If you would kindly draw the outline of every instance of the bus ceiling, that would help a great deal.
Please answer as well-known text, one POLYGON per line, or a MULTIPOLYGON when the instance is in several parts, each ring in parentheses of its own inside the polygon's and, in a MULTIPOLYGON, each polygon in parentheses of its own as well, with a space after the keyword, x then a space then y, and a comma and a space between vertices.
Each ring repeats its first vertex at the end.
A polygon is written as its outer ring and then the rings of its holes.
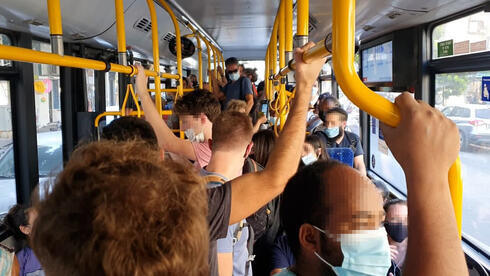
MULTIPOLYGON (((223 49, 225 57, 235 56, 240 59, 253 60, 263 59, 271 32, 279 1, 247 0, 206 0, 204 5, 203 0, 170 0, 169 3, 179 18, 182 34, 187 34, 191 32, 184 24, 190 22, 218 47, 223 49)), ((485 0, 414 0, 410 1, 390 0, 357 0, 356 30, 362 40, 368 40, 393 31, 433 21, 486 2, 485 0)), ((85 1, 62 0, 61 8, 64 38, 65 42, 85 43, 97 48, 117 50, 117 37, 113 1, 83 0, 85 1)), ((46 1, 33 1, 3 0, 0 9, 0 28, 30 33, 36 36, 49 39, 49 31, 46 1)), ((138 0, 124 0, 127 46, 146 59, 152 60, 151 26, 146 1, 138 0)), ((323 0, 310 0, 310 41, 318 41, 324 38, 326 34, 331 32, 332 22, 332 2, 323 0)), ((168 48, 168 37, 173 35, 174 29, 170 18, 164 10, 157 6, 157 12, 161 48, 168 48)), ((161 64, 175 64, 175 58, 167 51, 161 51, 161 64)), ((192 58, 184 59, 183 64, 186 68, 197 68, 197 53, 192 58)))

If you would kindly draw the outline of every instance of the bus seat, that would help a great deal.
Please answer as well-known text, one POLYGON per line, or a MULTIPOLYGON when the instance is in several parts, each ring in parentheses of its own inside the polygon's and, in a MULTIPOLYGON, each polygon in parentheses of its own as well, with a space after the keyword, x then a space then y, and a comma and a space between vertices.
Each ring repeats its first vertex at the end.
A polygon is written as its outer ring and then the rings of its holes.
POLYGON ((336 160, 349 166, 353 167, 354 159, 354 152, 349 148, 327 148, 327 151, 330 158, 336 160))

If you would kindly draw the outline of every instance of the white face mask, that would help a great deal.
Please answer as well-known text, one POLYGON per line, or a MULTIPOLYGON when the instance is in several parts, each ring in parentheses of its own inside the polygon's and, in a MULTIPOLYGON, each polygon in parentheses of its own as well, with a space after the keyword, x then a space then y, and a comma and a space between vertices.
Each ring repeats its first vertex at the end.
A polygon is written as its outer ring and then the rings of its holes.
POLYGON ((342 253, 344 257, 341 267, 335 267, 329 263, 316 252, 314 253, 319 259, 330 267, 338 276, 347 276, 386 275, 391 266, 390 249, 385 229, 382 227, 376 230, 364 230, 353 233, 347 234, 334 235, 328 234, 323 230, 315 226, 312 226, 316 229, 331 238, 335 238, 340 241, 342 253))
POLYGON ((187 138, 188 138, 190 142, 195 142, 200 143, 204 142, 205 139, 204 134, 202 131, 196 135, 194 130, 191 127, 190 129, 186 129, 184 132, 187 138))
POLYGON ((240 76, 239 72, 237 72, 229 74, 229 77, 231 81, 235 81, 239 79, 240 77, 240 76))
POLYGON ((303 157, 302 156, 302 161, 305 165, 309 165, 317 161, 318 158, 317 157, 314 153, 309 153, 309 154, 303 157))

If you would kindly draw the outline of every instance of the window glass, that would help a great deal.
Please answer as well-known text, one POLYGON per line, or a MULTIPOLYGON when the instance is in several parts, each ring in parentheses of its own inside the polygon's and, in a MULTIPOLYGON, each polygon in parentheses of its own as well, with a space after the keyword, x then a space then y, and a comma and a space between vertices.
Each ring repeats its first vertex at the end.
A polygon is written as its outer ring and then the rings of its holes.
POLYGON ((325 63, 320 72, 320 76, 327 76, 332 75, 332 68, 330 62, 326 62, 328 63, 325 63))
POLYGON ((326 93, 330 93, 331 95, 332 89, 332 84, 330 80, 323 80, 325 81, 321 81, 321 85, 320 90, 321 94, 326 93))
POLYGON ((350 101, 339 86, 338 88, 339 96, 339 101, 341 105, 341 106, 348 114, 348 118, 346 130, 354 133, 360 136, 360 130, 359 125, 360 127, 359 114, 359 108, 350 101))
MULTIPOLYGON (((62 144, 61 121, 60 89, 59 72, 59 67, 55 66, 40 64, 33 64, 34 70, 34 83, 37 135, 38 157, 39 182, 43 183, 51 177, 55 176, 62 168, 62 144)), ((34 50, 49 52, 51 51, 50 44, 38 41, 33 41, 32 44, 34 50)))
POLYGON ((490 75, 490 71, 482 71, 478 72, 466 72, 458 73, 436 74, 436 107, 442 110, 453 108, 449 114, 445 113, 457 126, 459 130, 461 147, 460 156, 462 164, 463 192, 463 216, 462 229, 465 236, 488 254, 490 250, 490 188, 488 180, 490 175, 490 102, 481 101, 483 95, 482 86, 482 77, 490 75))
POLYGON ((16 186, 14 160, 12 130, 11 112, 10 93, 10 85, 9 81, 0 81, 0 214, 5 213, 9 210, 10 207, 16 203, 16 186))
POLYGON ((85 90, 87 102, 87 111, 90 112, 94 112, 95 110, 95 71, 92 69, 86 69, 85 72, 86 92, 85 90))
MULTIPOLYGON (((389 150, 379 126, 379 120, 373 117, 369 116, 369 151, 370 155, 369 158, 370 170, 375 172, 379 176, 402 192, 406 194, 406 184, 404 172, 399 164, 394 157, 390 150, 389 150)), ((402 93, 384 92, 376 92, 380 95, 393 102, 397 96, 402 93)))
POLYGON ((490 14, 482 11, 456 20, 439 25, 433 29, 432 38, 433 59, 439 58, 481 52, 490 50, 490 14))
POLYGON ((240 61, 240 63, 244 65, 245 68, 256 69, 257 76, 257 80, 256 84, 264 80, 265 68, 265 61, 263 60, 254 60, 252 61, 240 61))
MULTIPOLYGON (((0 45, 7 45, 12 46, 10 38, 6 35, 4 34, 0 34, 0 45)), ((11 67, 12 65, 12 61, 8 60, 4 60, 0 59, 0 67, 11 67)))
MULTIPOLYGON (((119 103, 119 92, 118 73, 113 72, 109 72, 105 74, 105 78, 106 106, 106 111, 118 111, 120 110, 119 103)), ((114 118, 114 116, 107 116, 105 120, 106 120, 106 125, 108 125, 114 118)))

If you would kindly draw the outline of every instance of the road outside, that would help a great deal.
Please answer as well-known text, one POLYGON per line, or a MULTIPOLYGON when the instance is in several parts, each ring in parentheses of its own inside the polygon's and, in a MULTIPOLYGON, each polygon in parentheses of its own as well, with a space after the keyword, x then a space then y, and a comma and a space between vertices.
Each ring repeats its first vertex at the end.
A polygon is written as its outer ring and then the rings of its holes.
POLYGON ((462 228, 465 235, 470 235, 474 239, 482 243, 477 245, 490 253, 490 150, 474 149, 470 152, 461 152, 460 156, 462 163, 463 189, 463 215, 462 228))

